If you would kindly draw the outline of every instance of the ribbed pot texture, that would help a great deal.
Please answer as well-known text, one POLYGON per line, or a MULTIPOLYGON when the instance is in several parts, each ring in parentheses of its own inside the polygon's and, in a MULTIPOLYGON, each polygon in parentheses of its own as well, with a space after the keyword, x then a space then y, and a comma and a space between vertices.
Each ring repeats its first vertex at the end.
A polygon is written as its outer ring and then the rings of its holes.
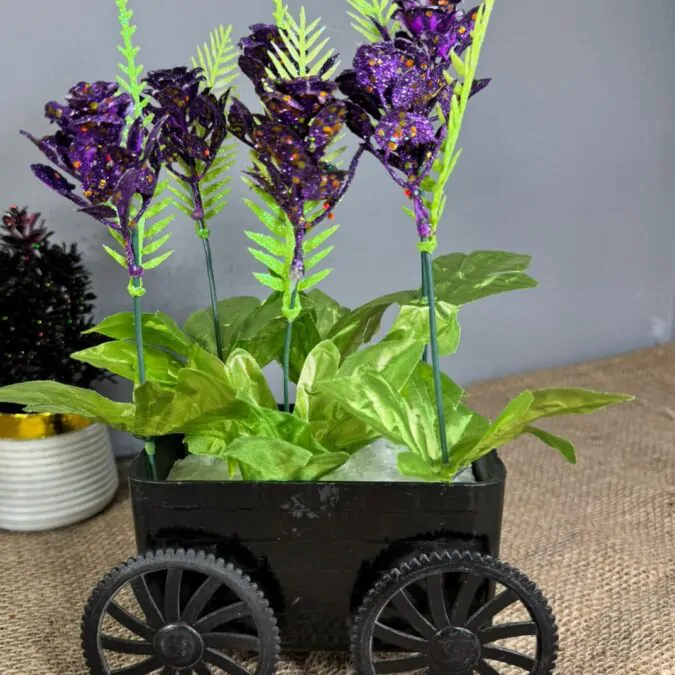
POLYGON ((70 525, 95 515, 108 505, 117 491, 119 479, 107 428, 98 423, 81 430, 37 440, 12 440, 0 439, 0 528, 17 531, 43 531, 70 525))

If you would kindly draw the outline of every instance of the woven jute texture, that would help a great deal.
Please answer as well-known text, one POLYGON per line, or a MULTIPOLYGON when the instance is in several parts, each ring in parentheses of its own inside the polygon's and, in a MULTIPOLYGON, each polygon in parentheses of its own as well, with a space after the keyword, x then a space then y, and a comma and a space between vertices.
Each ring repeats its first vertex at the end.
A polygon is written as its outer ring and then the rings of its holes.
MULTIPOLYGON (((589 364, 520 376, 472 388, 472 403, 483 412, 494 415, 509 398, 523 389, 547 386, 582 386, 637 395, 638 401, 588 417, 558 419, 546 428, 572 437, 577 443, 581 462, 574 468, 564 463, 557 454, 534 441, 524 440, 501 452, 509 470, 501 557, 526 573, 540 586, 557 614, 561 636, 561 651, 557 675, 675 675, 675 346, 671 345, 589 364)), ((86 675, 78 645, 81 609, 93 586, 111 567, 135 553, 129 502, 124 490, 106 512, 83 524, 60 531, 35 535, 0 534, 0 674, 5 675, 86 675)), ((283 664, 281 675, 345 675, 349 670, 342 659, 315 655, 283 664)))

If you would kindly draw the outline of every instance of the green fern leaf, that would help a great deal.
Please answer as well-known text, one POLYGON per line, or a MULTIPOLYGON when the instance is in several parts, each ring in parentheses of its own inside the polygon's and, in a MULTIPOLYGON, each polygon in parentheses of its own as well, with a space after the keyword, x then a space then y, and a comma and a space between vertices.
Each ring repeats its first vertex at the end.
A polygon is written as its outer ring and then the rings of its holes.
POLYGON ((340 225, 335 225, 335 226, 325 229, 304 242, 304 250, 306 254, 313 252, 317 249, 339 230, 340 225))
POLYGON ((321 24, 320 18, 308 23, 305 7, 301 7, 297 21, 285 5, 280 0, 276 0, 275 19, 280 30, 283 46, 274 45, 274 51, 269 53, 273 67, 268 75, 273 79, 293 79, 301 77, 321 77, 328 80, 337 70, 339 64, 334 64, 327 73, 320 73, 323 67, 335 53, 333 49, 327 49, 330 39, 326 38, 322 39, 325 29, 321 24))
POLYGON ((147 228, 145 233, 146 239, 151 239, 159 235, 170 224, 175 220, 175 216, 171 214, 155 222, 148 228, 147 228))
POLYGON ((249 239, 268 251, 272 254, 278 256, 283 256, 286 254, 286 250, 282 241, 281 242, 278 238, 250 231, 245 231, 245 234, 249 239))
POLYGON ((131 95, 134 103, 134 119, 140 116, 148 102, 143 96, 143 86, 140 76, 144 68, 136 63, 136 58, 140 50, 133 43, 133 37, 137 29, 131 22, 134 13, 128 8, 129 0, 115 0, 118 8, 118 18, 122 40, 122 45, 118 46, 120 53, 127 59, 126 64, 120 64, 120 69, 127 79, 121 76, 117 76, 117 81, 122 89, 131 95))
POLYGON ((156 252, 171 238, 171 234, 169 233, 147 245, 143 249, 143 255, 151 255, 156 252))
POLYGON ((323 280, 332 273, 333 269, 327 269, 310 276, 303 279, 299 282, 298 287, 299 291, 303 292, 308 290, 319 284, 323 280))
POLYGON ((251 200, 245 198, 244 202, 258 218, 265 227, 277 236, 284 237, 286 232, 286 227, 290 225, 287 218, 279 208, 279 212, 271 213, 267 211, 251 200))
POLYGON ((287 272, 284 264, 276 258, 268 254, 253 248, 249 247, 249 251, 253 257, 273 272, 280 276, 284 275, 287 272))
POLYGON ((208 42, 197 48, 197 58, 192 59, 193 68, 201 67, 204 71, 206 86, 212 90, 215 95, 219 96, 234 84, 238 75, 236 60, 238 56, 237 49, 232 40, 232 26, 225 27, 221 25, 210 33, 208 42))
POLYGON ((210 221, 218 215, 225 209, 228 204, 227 201, 221 201, 218 205, 211 209, 205 212, 205 219, 207 222, 210 221))
POLYGON ((263 285, 275 291, 280 292, 284 292, 285 288, 284 282, 279 278, 267 273, 254 273, 254 277, 263 285))
POLYGON ((323 260, 334 250, 335 246, 330 246, 310 258, 306 259, 305 264, 305 270, 308 271, 314 268, 323 260))
POLYGON ((125 258, 119 253, 110 247, 104 244, 103 248, 110 256, 114 260, 119 264, 126 270, 127 268, 127 264, 125 258))
POLYGON ((154 269, 167 260, 174 253, 173 249, 155 258, 150 260, 143 263, 144 270, 150 270, 154 269))
POLYGON ((397 6, 393 0, 347 0, 348 4, 355 10, 347 13, 354 21, 351 26, 370 42, 378 42, 382 40, 382 36, 373 23, 373 19, 386 28, 393 34, 399 29, 399 24, 394 20, 394 16, 397 10, 397 6))

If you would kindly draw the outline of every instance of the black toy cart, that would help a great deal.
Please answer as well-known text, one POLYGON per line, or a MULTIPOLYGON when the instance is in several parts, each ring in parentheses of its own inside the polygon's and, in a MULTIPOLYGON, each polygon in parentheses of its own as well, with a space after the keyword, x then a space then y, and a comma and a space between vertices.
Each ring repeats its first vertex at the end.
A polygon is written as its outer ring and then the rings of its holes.
MULTIPOLYGON (((114 569, 97 585, 86 607, 82 625, 84 653, 91 675, 217 675, 273 675, 282 651, 350 651, 357 675, 401 673, 505 675, 518 674, 547 675, 553 671, 557 654, 557 630, 551 610, 538 589, 523 574, 498 560, 506 469, 495 453, 476 463, 477 483, 448 485, 407 483, 186 483, 150 481, 145 455, 137 459, 130 472, 131 495, 139 555, 114 569)), ((180 453, 179 446, 159 454, 159 477, 165 477, 180 453)))

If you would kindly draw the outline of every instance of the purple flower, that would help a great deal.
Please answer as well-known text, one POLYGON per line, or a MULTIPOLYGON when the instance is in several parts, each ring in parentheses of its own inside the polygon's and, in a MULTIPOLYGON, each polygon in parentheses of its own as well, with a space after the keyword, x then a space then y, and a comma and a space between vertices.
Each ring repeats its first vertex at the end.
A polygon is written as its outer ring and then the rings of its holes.
POLYGON ((274 80, 270 78, 273 64, 269 57, 270 50, 284 45, 276 26, 257 25, 252 27, 253 34, 240 42, 243 52, 239 62, 242 70, 253 82, 265 108, 265 114, 255 115, 239 100, 234 100, 229 112, 228 128, 237 138, 253 149, 258 162, 248 174, 257 186, 273 197, 286 214, 294 227, 296 235, 296 249, 291 273, 298 279, 304 275, 303 244, 306 233, 326 218, 332 218, 332 212, 351 184, 362 149, 357 153, 348 170, 340 170, 325 160, 330 146, 343 130, 347 116, 347 105, 336 98, 337 83, 322 79, 334 63, 334 59, 323 66, 320 76, 306 77, 289 80, 274 80), (310 223, 305 218, 306 205, 312 202, 324 202, 324 212, 310 223))
POLYGON ((461 0, 456 2, 448 0, 395 0, 400 8, 394 16, 405 28, 410 35, 398 35, 396 42, 400 47, 411 39, 424 45, 431 56, 446 61, 450 58, 450 52, 454 50, 457 55, 461 55, 471 43, 471 34, 476 24, 478 7, 468 12, 456 9, 461 0))
POLYGON ((147 108, 155 121, 164 120, 156 152, 160 161, 166 164, 168 170, 192 187, 196 207, 192 218, 200 221, 204 216, 199 184, 213 164, 227 136, 225 112, 229 91, 218 98, 207 88, 203 88, 204 77, 201 68, 190 70, 184 67, 151 72, 146 79, 148 86, 145 94, 155 102, 147 108), (185 173, 177 170, 177 163, 185 173))
MULTIPOLYGON (((405 29, 392 38, 382 26, 383 42, 360 46, 355 56, 352 69, 344 72, 337 79, 340 90, 347 98, 347 124, 351 131, 366 142, 366 148, 381 161, 392 177, 413 201, 420 237, 430 237, 429 215, 421 194, 421 185, 430 172, 447 136, 447 125, 441 123, 439 108, 446 119, 449 114, 457 83, 446 80, 451 50, 458 54, 469 45, 476 18, 476 10, 466 14, 455 8, 459 2, 439 0, 397 0, 399 7, 397 17, 405 29)), ((473 83, 470 97, 486 87, 490 80, 480 80, 473 83)))
POLYGON ((105 82, 86 83, 82 82, 71 89, 64 105, 57 102, 47 103, 44 115, 59 128, 54 134, 38 138, 27 132, 22 131, 57 168, 44 164, 33 164, 31 168, 36 176, 49 187, 77 205, 79 209, 122 235, 124 239, 130 276, 141 276, 142 270, 135 262, 132 245, 132 230, 136 222, 146 211, 155 192, 160 166, 151 159, 160 124, 149 133, 138 119, 128 130, 126 143, 123 138, 128 116, 134 107, 130 95, 120 93, 116 84, 105 82), (135 195, 141 196, 141 207, 136 214, 131 214, 131 203, 135 195), (76 183, 81 187, 81 195, 76 192, 76 183), (70 182, 64 173, 75 181, 70 182))

